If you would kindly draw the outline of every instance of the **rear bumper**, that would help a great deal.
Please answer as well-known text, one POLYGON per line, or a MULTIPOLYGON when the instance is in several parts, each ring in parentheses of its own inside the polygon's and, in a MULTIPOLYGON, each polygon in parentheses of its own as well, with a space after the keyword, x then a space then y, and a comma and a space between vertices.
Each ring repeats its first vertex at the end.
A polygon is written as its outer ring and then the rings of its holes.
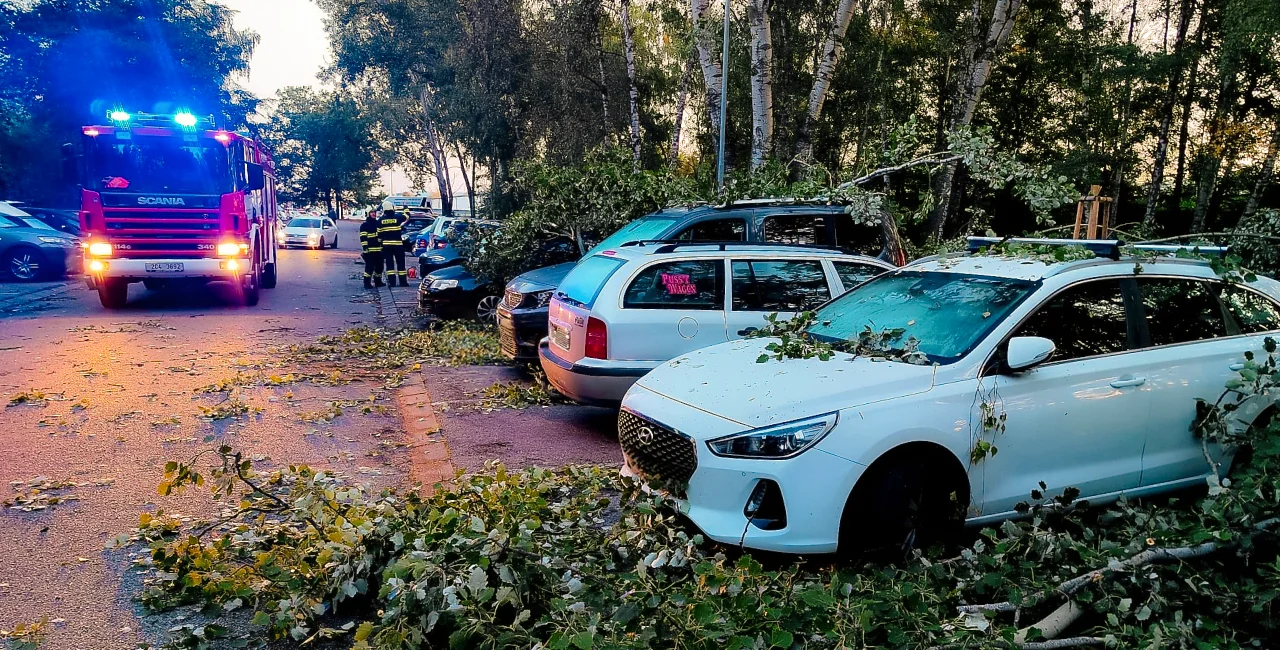
POLYGON ((114 259, 89 260, 85 264, 85 273, 90 283, 95 279, 123 279, 133 281, 156 278, 168 279, 197 278, 215 280, 237 281, 249 276, 252 265, 248 260, 237 259, 238 269, 232 270, 225 268, 229 259, 218 258, 178 259, 114 259), (147 270, 147 264, 180 264, 182 270, 147 270), (103 262, 105 268, 99 271, 92 270, 90 266, 93 260, 103 262))
POLYGON ((545 339, 539 343, 538 350, 541 365, 550 383, 562 394, 574 401, 588 405, 617 406, 627 391, 637 380, 662 363, 630 361, 625 362, 591 359, 584 359, 580 364, 563 360, 550 351, 550 343, 545 339))

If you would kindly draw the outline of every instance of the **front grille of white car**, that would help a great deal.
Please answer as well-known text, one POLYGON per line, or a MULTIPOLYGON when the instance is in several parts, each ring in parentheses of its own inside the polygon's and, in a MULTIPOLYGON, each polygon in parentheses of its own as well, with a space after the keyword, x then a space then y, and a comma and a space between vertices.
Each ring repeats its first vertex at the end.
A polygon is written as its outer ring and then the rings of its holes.
POLYGON ((683 496, 683 488, 698 467, 694 440, 667 427, 624 410, 619 413, 618 437, 629 467, 648 479, 657 479, 667 488, 676 492, 678 496, 683 496))

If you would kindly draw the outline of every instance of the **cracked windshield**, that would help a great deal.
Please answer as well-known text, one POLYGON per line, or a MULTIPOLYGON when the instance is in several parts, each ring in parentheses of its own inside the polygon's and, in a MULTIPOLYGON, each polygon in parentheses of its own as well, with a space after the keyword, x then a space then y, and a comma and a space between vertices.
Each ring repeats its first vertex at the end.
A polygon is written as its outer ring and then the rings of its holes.
POLYGON ((269 0, 0 0, 0 546, 0 650, 430 650, 1275 648, 1280 637, 1280 259, 1280 4, 1273 0, 269 0))

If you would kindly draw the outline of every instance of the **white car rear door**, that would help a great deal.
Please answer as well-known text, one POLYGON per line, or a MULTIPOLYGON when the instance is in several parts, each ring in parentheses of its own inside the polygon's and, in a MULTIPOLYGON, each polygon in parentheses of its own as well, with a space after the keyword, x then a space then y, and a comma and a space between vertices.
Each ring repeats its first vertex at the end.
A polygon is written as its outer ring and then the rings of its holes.
MULTIPOLYGON (((1198 398, 1213 403, 1221 396, 1228 381, 1238 377, 1237 370, 1242 367, 1245 352, 1251 351, 1264 360, 1263 339, 1280 327, 1280 311, 1271 300, 1244 287, 1225 286, 1219 283, 1189 278, 1143 277, 1137 279, 1142 292, 1146 331, 1150 347, 1142 356, 1147 365, 1141 372, 1149 377, 1153 399, 1143 463, 1142 486, 1149 486, 1205 476, 1210 470, 1203 446, 1191 431, 1198 398)), ((1208 446, 1216 462, 1221 456, 1218 445, 1208 446)))

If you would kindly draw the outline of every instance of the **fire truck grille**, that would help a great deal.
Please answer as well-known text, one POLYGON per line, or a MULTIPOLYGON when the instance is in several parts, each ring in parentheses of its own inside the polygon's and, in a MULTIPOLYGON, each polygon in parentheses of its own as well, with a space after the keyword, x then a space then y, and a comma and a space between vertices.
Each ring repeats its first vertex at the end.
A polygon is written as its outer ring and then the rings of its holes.
POLYGON ((697 467, 696 448, 693 440, 671 429, 624 410, 619 413, 618 437, 628 465, 647 479, 656 479, 678 492, 677 496, 683 496, 683 486, 692 476, 697 467))
POLYGON ((212 254, 215 249, 220 231, 220 219, 217 211, 140 210, 108 209, 104 211, 104 226, 109 239, 116 245, 116 255, 123 257, 143 257, 157 255, 168 257, 201 257, 212 254))

